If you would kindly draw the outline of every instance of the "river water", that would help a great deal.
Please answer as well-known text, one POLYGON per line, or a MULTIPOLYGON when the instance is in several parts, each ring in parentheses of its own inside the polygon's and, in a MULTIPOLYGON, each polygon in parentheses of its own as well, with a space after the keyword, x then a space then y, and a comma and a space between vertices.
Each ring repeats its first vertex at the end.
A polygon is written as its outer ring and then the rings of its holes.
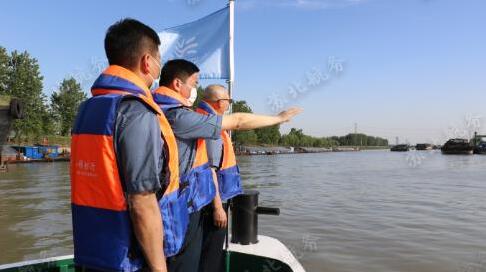
MULTIPOLYGON (((397 153, 385 151, 366 151, 364 152, 305 154, 266 156, 248 156, 239 158, 245 187, 259 190, 261 205, 281 208, 281 216, 260 216, 260 234, 276 237, 288 246, 308 271, 360 271, 467 272, 486 271, 486 156, 445 156, 435 151, 413 151, 406 153, 397 153)), ((69 202, 69 172, 67 163, 11 165, 9 173, 0 173, 0 264, 67 254, 72 254, 71 229, 69 202)))

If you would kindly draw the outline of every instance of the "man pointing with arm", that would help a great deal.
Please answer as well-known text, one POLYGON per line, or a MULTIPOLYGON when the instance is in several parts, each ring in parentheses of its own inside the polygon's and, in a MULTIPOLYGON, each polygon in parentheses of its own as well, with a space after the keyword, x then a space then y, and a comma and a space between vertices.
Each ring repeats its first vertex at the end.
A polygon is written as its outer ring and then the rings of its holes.
MULTIPOLYGON (((179 167, 182 186, 187 186, 191 193, 188 203, 188 209, 190 216, 188 229, 183 248, 179 254, 167 260, 168 270, 172 272, 197 272, 202 248, 202 225, 201 210, 209 204, 213 202, 217 194, 213 172, 209 166, 207 155, 205 139, 212 139, 216 140, 220 138, 222 130, 242 130, 274 125, 287 121, 300 112, 300 109, 291 109, 277 116, 268 116, 240 113, 225 116, 214 114, 204 114, 193 111, 191 107, 196 99, 199 73, 199 68, 194 64, 186 60, 176 59, 167 62, 162 69, 160 80, 160 88, 154 92, 154 99, 164 112, 171 126, 176 137, 179 153, 179 167)), ((221 224, 226 225, 225 219, 221 224)))
MULTIPOLYGON (((228 132, 233 129, 253 129, 281 123, 288 121, 302 110, 296 108, 292 108, 283 112, 276 116, 262 116, 246 113, 236 113, 223 116, 223 127, 227 129, 222 130, 220 139, 206 139, 208 155, 208 160, 211 167, 216 171, 217 188, 219 189, 213 202, 213 206, 207 206, 205 210, 205 214, 203 226, 203 247, 199 272, 219 272, 224 268, 223 247, 225 236, 227 206, 222 203, 229 200, 242 192, 239 170, 236 159, 231 139, 228 132)), ((198 106, 197 111, 204 114, 213 114, 221 116, 228 110, 232 100, 224 86, 220 85, 208 85, 204 91, 202 100, 198 106)))

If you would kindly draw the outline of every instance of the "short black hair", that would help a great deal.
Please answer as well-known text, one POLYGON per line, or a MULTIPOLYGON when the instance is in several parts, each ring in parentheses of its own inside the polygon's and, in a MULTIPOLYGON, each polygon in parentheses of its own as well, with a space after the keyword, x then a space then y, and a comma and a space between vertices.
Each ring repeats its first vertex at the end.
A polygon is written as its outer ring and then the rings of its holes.
POLYGON ((193 63, 189 61, 182 59, 175 59, 169 61, 165 63, 161 71, 160 79, 159 84, 162 86, 168 87, 176 77, 184 81, 195 73, 200 71, 198 67, 193 63))
POLYGON ((157 51, 158 47, 161 43, 158 35, 153 29, 139 21, 130 18, 126 18, 119 21, 109 27, 105 36, 104 45, 107 58, 110 65, 119 65, 128 68, 132 68, 136 67, 138 61, 142 54, 148 49, 152 54, 157 51))

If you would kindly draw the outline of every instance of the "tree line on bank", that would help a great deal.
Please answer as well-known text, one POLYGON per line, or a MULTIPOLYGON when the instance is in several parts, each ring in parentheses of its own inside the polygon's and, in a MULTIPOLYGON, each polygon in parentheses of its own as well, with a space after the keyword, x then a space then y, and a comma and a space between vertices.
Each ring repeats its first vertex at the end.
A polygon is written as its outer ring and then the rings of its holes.
POLYGON ((38 61, 25 51, 23 52, 13 51, 9 53, 5 48, 0 46, 0 95, 12 96, 20 99, 24 107, 24 119, 14 121, 13 128, 13 136, 16 142, 40 142, 45 136, 50 135, 68 136, 70 132, 78 107, 87 97, 83 91, 80 84, 73 78, 66 78, 59 85, 56 91, 48 97, 43 93, 43 77, 41 74, 38 61))
MULTIPOLYGON (((236 145, 274 145, 298 147, 324 147, 347 146, 388 146, 388 140, 383 138, 370 136, 358 133, 357 134, 351 133, 345 136, 319 137, 314 137, 303 133, 302 129, 292 128, 289 133, 281 135, 279 125, 270 127, 247 131, 235 131, 233 134, 233 140, 236 145)), ((245 101, 236 101, 233 105, 233 112, 244 112, 251 113, 252 111, 245 101)))
MULTIPOLYGON (((64 79, 49 97, 43 93, 43 80, 38 61, 26 52, 13 51, 9 53, 6 49, 0 46, 0 95, 6 95, 19 98, 24 106, 24 119, 14 121, 13 128, 13 137, 16 142, 28 142, 39 143, 47 136, 69 136, 79 106, 87 97, 80 84, 73 77, 64 79)), ((386 139, 359 134, 349 134, 345 136, 321 137, 306 136, 301 129, 292 128, 290 132, 282 135, 279 125, 265 128, 247 131, 237 131, 233 133, 233 140, 236 145, 275 145, 299 147, 363 146, 387 146, 388 142, 386 139)), ((250 106, 244 101, 235 101, 233 105, 233 112, 252 112, 250 106)), ((198 92, 202 92, 202 88, 198 88, 198 92)), ((196 104, 201 97, 199 94, 196 104)))

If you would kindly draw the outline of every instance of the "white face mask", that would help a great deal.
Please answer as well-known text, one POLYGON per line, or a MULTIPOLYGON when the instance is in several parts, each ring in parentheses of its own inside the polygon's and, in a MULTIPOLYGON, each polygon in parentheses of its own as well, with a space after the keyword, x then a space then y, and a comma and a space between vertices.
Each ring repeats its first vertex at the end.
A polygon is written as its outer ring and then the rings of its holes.
MULTIPOLYGON (((152 83, 150 87, 150 90, 154 90, 158 88, 159 87, 159 83, 161 71, 161 66, 156 60, 155 62, 158 67, 158 74, 157 78, 155 78, 149 73, 150 78, 151 76, 152 82, 152 83)), ((155 58, 154 59, 155 61, 155 58)))
MULTIPOLYGON (((159 86, 159 78, 155 79, 153 79, 152 83, 149 89, 152 90, 154 90, 158 88, 159 86)), ((150 74, 151 78, 154 78, 151 76, 150 74)))
POLYGON ((197 98, 197 90, 194 86, 191 90, 190 97, 188 99, 189 103, 190 101, 191 106, 193 105, 197 98))

